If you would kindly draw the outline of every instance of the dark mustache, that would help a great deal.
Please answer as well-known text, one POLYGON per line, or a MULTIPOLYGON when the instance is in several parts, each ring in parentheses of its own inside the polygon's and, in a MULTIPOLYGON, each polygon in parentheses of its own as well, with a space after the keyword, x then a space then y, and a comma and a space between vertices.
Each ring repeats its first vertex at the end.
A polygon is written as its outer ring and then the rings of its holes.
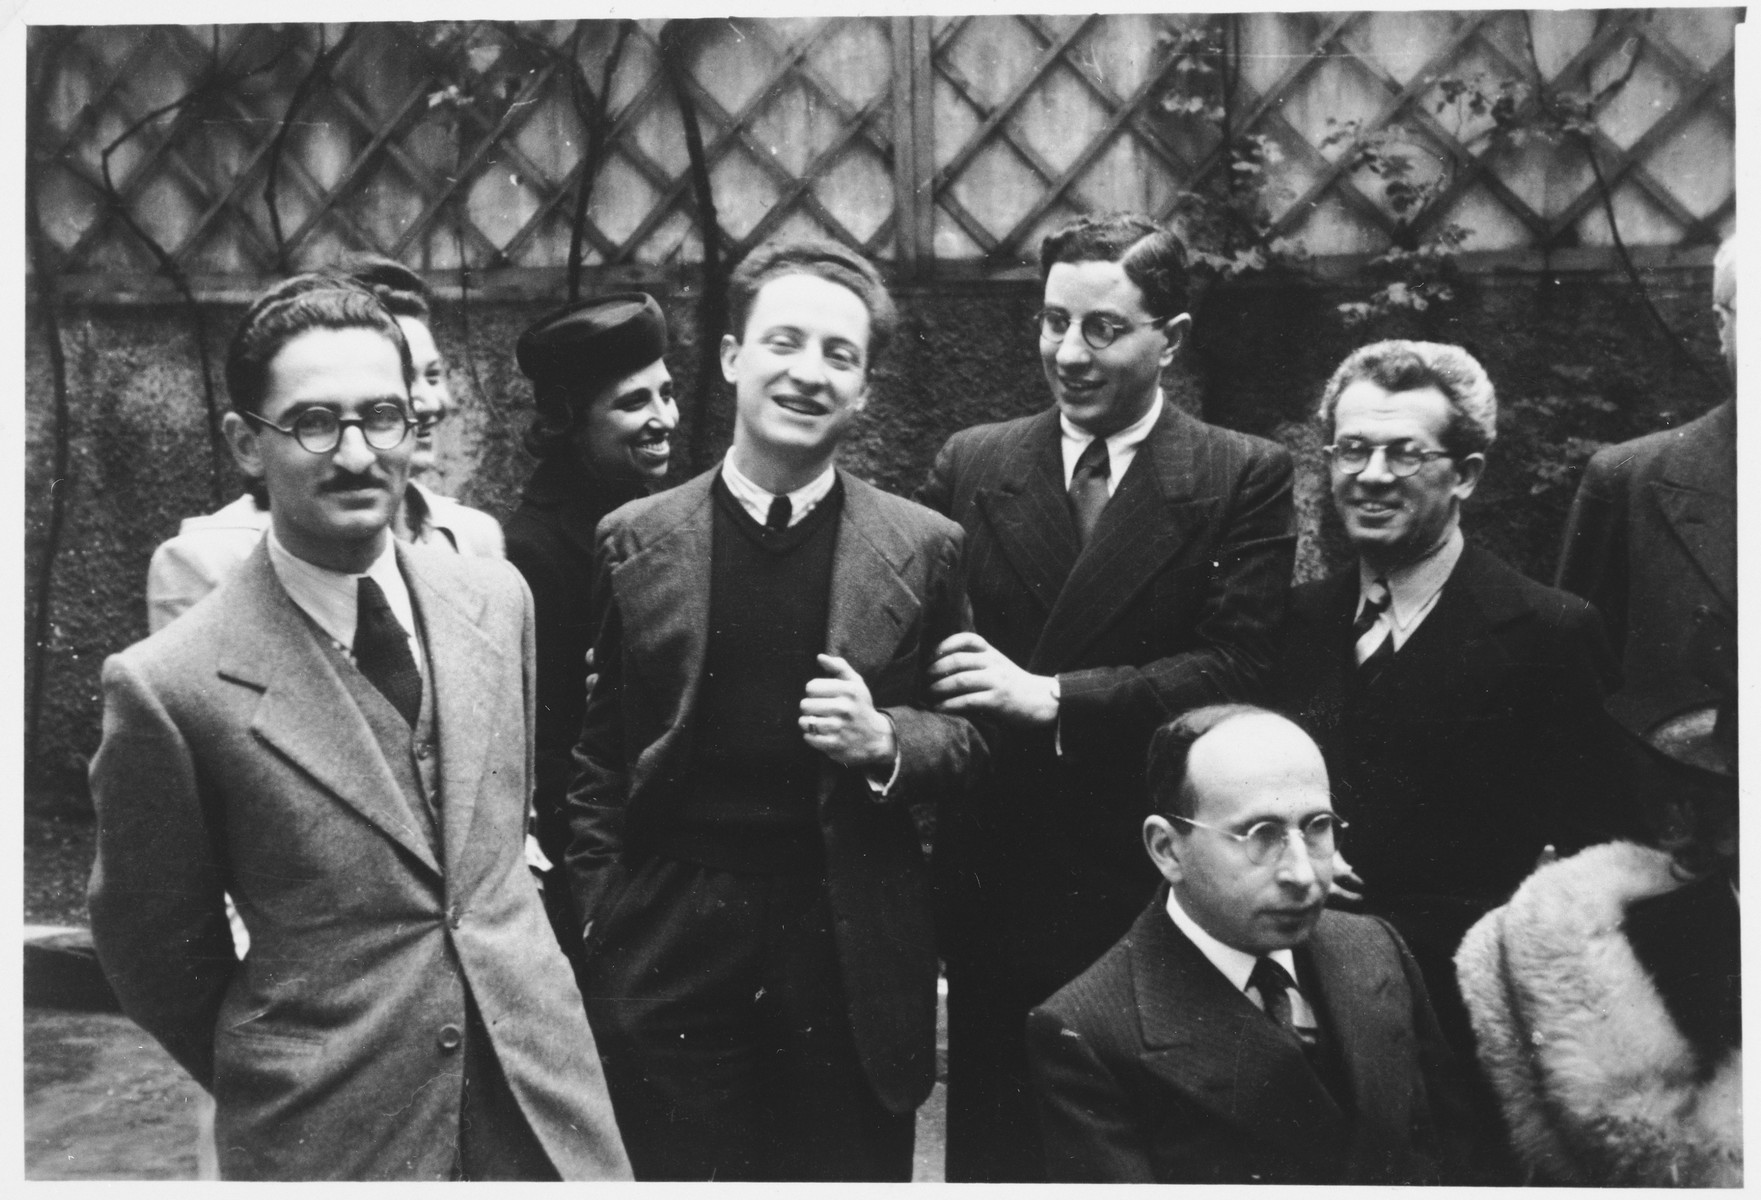
POLYGON ((355 490, 365 487, 390 490, 387 482, 371 474, 340 473, 324 481, 319 487, 319 491, 325 494, 355 490))

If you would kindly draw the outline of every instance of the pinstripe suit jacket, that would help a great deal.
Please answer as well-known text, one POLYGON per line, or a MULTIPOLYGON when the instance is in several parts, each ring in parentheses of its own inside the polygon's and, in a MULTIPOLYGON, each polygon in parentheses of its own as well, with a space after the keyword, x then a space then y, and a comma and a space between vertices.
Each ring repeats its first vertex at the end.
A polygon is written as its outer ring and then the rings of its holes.
POLYGON ((1112 495, 1087 546, 1080 546, 1064 485, 1057 410, 959 432, 941 450, 918 500, 958 521, 966 529, 965 579, 977 632, 1029 672, 1058 675, 1062 695, 1058 728, 987 730, 994 770, 981 796, 947 823, 940 845, 957 888, 982 880, 981 891, 1003 902, 998 912, 953 923, 994 939, 997 919, 1019 932, 1015 952, 1061 965, 1067 979, 1092 961, 1127 927, 1156 882, 1138 841, 1144 801, 1143 764, 1149 736, 1169 716, 1204 703, 1257 697, 1271 666, 1273 640, 1285 609, 1295 545, 1290 456, 1275 443, 1208 425, 1168 404, 1112 495))
POLYGON ((1089 969, 1029 1015, 1027 1035, 1051 1180, 1061 1182, 1330 1183, 1414 1184, 1439 1182, 1440 1167, 1456 1158, 1465 1118, 1460 1070, 1439 1033, 1420 972, 1399 938, 1384 921, 1328 910, 1298 954, 1317 1010, 1338 1044, 1351 1094, 1347 1105, 1328 1091, 1294 1039, 1279 1029, 1172 924, 1160 892, 1123 938, 1089 969))

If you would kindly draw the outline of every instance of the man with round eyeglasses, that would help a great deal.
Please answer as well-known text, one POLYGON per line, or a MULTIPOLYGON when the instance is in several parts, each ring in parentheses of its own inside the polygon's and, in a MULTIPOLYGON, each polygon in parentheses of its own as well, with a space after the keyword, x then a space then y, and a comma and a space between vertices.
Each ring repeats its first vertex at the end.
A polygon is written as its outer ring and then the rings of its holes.
MULTIPOLYGON (((433 491, 415 478, 434 467, 434 431, 455 406, 446 382, 446 367, 429 326, 431 315, 426 285, 413 271, 383 256, 362 254, 346 259, 339 278, 371 292, 395 319, 411 349, 414 374, 407 399, 416 426, 408 482, 391 531, 399 540, 432 544, 473 556, 500 557, 504 554, 501 527, 492 516, 433 491)), ((156 632, 204 597, 244 562, 270 524, 267 496, 259 481, 248 481, 244 493, 216 511, 183 518, 177 534, 158 545, 151 558, 146 578, 147 632, 156 632)))
POLYGON ((1333 373, 1320 402, 1332 497, 1357 558, 1345 571, 1295 589, 1285 630, 1279 700, 1314 736, 1326 755, 1341 810, 1351 820, 1350 873, 1339 882, 1398 929, 1425 973, 1445 1033, 1461 1055, 1471 1055, 1471 1035, 1454 980, 1452 954, 1472 922, 1508 897, 1549 845, 1562 853, 1638 829, 1621 764, 1625 754, 1601 701, 1616 672, 1598 614, 1583 601, 1528 579, 1462 534, 1461 510, 1482 477, 1495 434, 1496 398, 1484 369, 1460 346, 1388 340, 1358 349, 1333 373))
POLYGON ((513 567, 391 537, 415 445, 409 345, 393 316, 364 289, 318 273, 283 281, 251 305, 227 349, 225 438, 241 471, 267 492, 271 526, 243 563, 188 614, 105 662, 104 737, 90 771, 99 834, 89 897, 94 946, 122 1007, 213 1096, 220 1176, 231 1179, 628 1179, 629 1169, 572 974, 550 931, 524 855, 534 707, 531 599, 513 567), (224 902, 233 899, 249 947, 236 943, 224 902))
POLYGON ((1165 394, 1161 378, 1190 337, 1185 246, 1174 232, 1136 213, 1079 217, 1047 237, 1041 248, 1042 305, 1031 326, 1053 406, 1035 415, 959 431, 942 449, 918 500, 961 523, 966 533, 965 580, 975 627, 936 646, 933 695, 943 711, 985 721, 993 768, 969 802, 942 814, 936 844, 949 989, 947 1178, 953 1183, 1044 1180, 1021 1030, 1028 1009, 1074 976, 1126 930, 1155 881, 1136 844, 1143 811, 1138 767, 1153 730, 1168 714, 1222 700, 1262 698, 1287 597, 1295 541, 1289 452, 1274 443, 1194 419, 1165 394))
POLYGON ((1143 846, 1165 885, 1122 939, 1095 964, 1030 1014, 1027 1027, 1049 1177, 1057 1182, 1314 1183, 1412 1184, 1440 1182, 1453 1162, 1461 1127, 1460 1075, 1433 1016, 1422 975, 1400 938, 1385 921, 1325 909, 1343 822, 1332 810, 1327 769, 1314 742, 1290 720, 1254 705, 1228 704, 1198 708, 1162 726, 1151 741, 1147 776, 1154 812, 1143 821, 1143 846))

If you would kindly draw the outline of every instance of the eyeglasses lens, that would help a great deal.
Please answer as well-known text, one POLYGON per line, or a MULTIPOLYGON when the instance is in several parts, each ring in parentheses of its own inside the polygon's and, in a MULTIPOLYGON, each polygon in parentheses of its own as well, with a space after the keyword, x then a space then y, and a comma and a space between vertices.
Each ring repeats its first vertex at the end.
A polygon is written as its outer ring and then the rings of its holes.
MULTIPOLYGON (((1091 349, 1098 350, 1105 349, 1115 341, 1123 330, 1100 314, 1090 314, 1081 321, 1079 328, 1082 339, 1091 349)), ((1065 338, 1071 322, 1069 314, 1054 310, 1046 310, 1037 315, 1042 339, 1057 341, 1065 338)))
MULTIPOLYGON (((1250 859, 1257 865, 1277 860, 1289 838, 1290 827, 1277 822, 1267 821, 1254 826, 1247 834, 1250 859)), ((1329 859, 1334 854, 1336 822, 1331 816, 1317 815, 1299 828, 1304 848, 1311 859, 1329 859)))
POLYGON ((301 446, 309 452, 321 454, 335 450, 340 443, 342 430, 345 424, 358 424, 369 447, 376 450, 389 450, 399 445, 407 434, 408 422, 402 410, 392 404, 380 404, 370 409, 364 417, 346 422, 327 408, 314 408, 303 411, 294 423, 293 431, 301 446))

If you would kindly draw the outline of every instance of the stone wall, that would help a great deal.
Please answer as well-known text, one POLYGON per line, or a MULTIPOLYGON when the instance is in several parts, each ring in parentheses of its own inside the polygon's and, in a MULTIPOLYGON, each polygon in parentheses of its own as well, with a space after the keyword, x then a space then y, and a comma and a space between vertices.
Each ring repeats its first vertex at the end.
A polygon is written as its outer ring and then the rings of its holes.
MULTIPOLYGON (((1199 304, 1194 344, 1167 381, 1178 399, 1215 422, 1282 440, 1298 451, 1302 541, 1297 574, 1306 578, 1339 559, 1338 533, 1327 505, 1316 434, 1305 422, 1327 374, 1351 348, 1381 335, 1424 336, 1463 343, 1485 363, 1501 395, 1500 436, 1487 477, 1469 506, 1468 529, 1530 574, 1549 579, 1577 469, 1595 446, 1694 417, 1725 394, 1709 310, 1710 271, 1684 268, 1651 271, 1646 286, 1662 317, 1685 341, 1686 355, 1669 345, 1628 280, 1600 275, 1470 276, 1449 308, 1380 327, 1346 330, 1333 307, 1365 289, 1303 281, 1263 281, 1216 291, 1199 304)), ((68 514, 54 563, 40 743, 31 774, 40 792, 76 808, 83 800, 83 771, 100 733, 99 670, 104 656, 145 635, 143 577, 153 546, 175 532, 179 519, 236 495, 236 480, 208 443, 190 313, 179 305, 69 304, 56 312, 67 361, 71 459, 66 479, 52 480, 54 392, 40 312, 28 312, 26 495, 27 662, 52 489, 63 494, 68 514)), ((1047 402, 1031 327, 1039 290, 1030 282, 971 282, 901 288, 902 333, 874 381, 873 402, 843 460, 855 472, 887 489, 907 493, 920 482, 943 438, 960 427, 1037 411, 1047 402)), ((511 357, 515 336, 548 302, 477 300, 438 305, 436 335, 453 360, 452 386, 463 412, 443 429, 437 487, 502 517, 512 508, 529 465, 519 441, 531 414, 530 394, 511 357)), ((709 462, 727 443, 731 402, 725 384, 698 387, 691 297, 676 289, 665 300, 676 336, 668 358, 683 395, 702 404, 680 465, 709 462)), ((205 310, 217 391, 223 346, 241 308, 217 303, 205 310)))

